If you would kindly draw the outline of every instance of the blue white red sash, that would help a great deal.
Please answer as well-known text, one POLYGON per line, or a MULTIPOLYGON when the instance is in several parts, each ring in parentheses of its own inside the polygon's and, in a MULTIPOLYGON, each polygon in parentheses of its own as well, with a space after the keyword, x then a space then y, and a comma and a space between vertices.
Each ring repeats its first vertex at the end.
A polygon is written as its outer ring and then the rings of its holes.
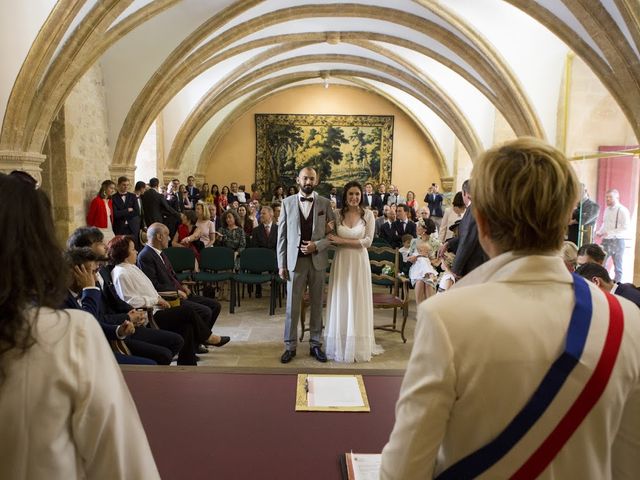
MULTIPOLYGON (((510 451, 538 420, 552 402, 582 355, 590 327, 592 315, 592 301, 588 285, 584 279, 574 274, 573 285, 576 301, 567 333, 564 351, 552 365, 528 402, 505 429, 491 442, 456 463, 437 476, 437 480, 464 479, 477 477, 495 464, 510 451)), ((621 306, 614 296, 607 293, 606 297, 609 305, 610 319, 606 339, 599 359, 591 377, 574 403, 550 434, 511 478, 520 480, 534 478, 545 469, 572 435, 600 397, 607 384, 618 354, 624 327, 624 321, 621 306)))

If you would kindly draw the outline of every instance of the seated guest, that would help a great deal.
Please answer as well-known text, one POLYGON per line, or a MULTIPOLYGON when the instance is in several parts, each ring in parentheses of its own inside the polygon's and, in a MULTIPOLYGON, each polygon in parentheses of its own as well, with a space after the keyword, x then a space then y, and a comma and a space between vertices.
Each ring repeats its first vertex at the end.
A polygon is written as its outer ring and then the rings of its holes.
POLYGON ((561 256, 567 268, 570 272, 574 272, 577 266, 577 257, 578 249, 576 245, 572 242, 568 241, 564 241, 561 251, 561 256))
POLYGON ((600 245, 591 243, 582 245, 578 250, 577 255, 577 265, 579 266, 583 265, 587 263, 595 263, 604 266, 604 262, 606 257, 606 253, 600 245))
POLYGON ((119 368, 95 318, 79 309, 62 311, 57 309, 67 296, 69 274, 57 242, 50 202, 44 192, 37 189, 25 176, 0 174, 0 223, 11 226, 0 249, 0 262, 6 270, 0 276, 0 418, 0 479, 44 478, 61 479, 90 478, 160 478, 134 403, 119 368))
POLYGON ((184 184, 180 184, 178 191, 178 197, 181 204, 182 210, 193 210, 194 206, 190 196, 187 190, 187 188, 184 184))
MULTIPOLYGON (((277 225, 273 220, 273 209, 269 206, 263 206, 260 214, 261 224, 253 230, 253 234, 251 238, 251 247, 271 249, 275 251, 277 244, 277 225)), ((257 283, 256 290, 256 298, 260 298, 262 295, 262 285, 257 283)))
POLYGON ((247 206, 247 217, 251 222, 253 230, 260 224, 259 218, 260 212, 260 206, 258 202, 250 202, 247 206))
POLYGON ((586 263, 576 268, 576 273, 598 286, 603 291, 625 298, 640 307, 640 291, 632 283, 624 283, 614 282, 607 271, 604 267, 595 263, 586 263))
POLYGON ((272 203, 276 203, 280 204, 285 197, 284 188, 282 185, 279 185, 275 187, 271 200, 272 203))
POLYGON ((382 210, 382 215, 376 218, 375 223, 375 232, 374 236, 379 238, 380 234, 380 230, 382 226, 387 220, 387 215, 390 208, 389 205, 384 204, 382 210))
POLYGON ((101 321, 114 325, 118 325, 129 319, 136 325, 143 325, 125 339, 125 343, 133 355, 150 359, 159 364, 168 365, 183 346, 183 339, 179 334, 168 331, 143 327, 147 318, 147 313, 143 311, 136 311, 135 307, 122 300, 116 292, 112 281, 110 269, 102 263, 107 259, 106 247, 103 241, 103 236, 99 229, 91 227, 82 227, 75 230, 66 242, 69 249, 85 247, 90 248, 98 260, 99 264, 97 280, 94 284, 101 292, 101 321))
POLYGON ((402 245, 402 235, 399 235, 394 225, 396 220, 396 210, 390 207, 387 213, 387 220, 380 228, 380 238, 386 241, 387 243, 395 248, 400 248, 402 245))
POLYGON ((474 162, 471 188, 479 241, 490 260, 469 273, 444 295, 436 295, 419 304, 413 348, 395 410, 395 425, 382 454, 380 479, 503 479, 507 478, 586 479, 635 478, 640 470, 640 428, 640 312, 632 302, 600 291, 596 286, 568 272, 557 251, 561 248, 567 224, 580 190, 571 162, 558 150, 537 139, 524 137, 486 151, 474 162))
MULTIPOLYGON (((103 309, 100 290, 96 285, 98 268, 97 263, 98 258, 89 247, 69 249, 64 253, 72 279, 67 296, 62 306, 69 309, 80 309, 92 314, 100 325, 108 341, 123 340, 134 333, 137 327, 145 321, 141 317, 127 318, 119 325, 111 324, 104 321, 102 314, 103 309)), ((156 365, 157 363, 150 359, 132 355, 127 355, 114 351, 118 363, 127 364, 156 365)))
POLYGON ((394 223, 394 227, 399 237, 401 237, 405 234, 411 234, 415 238, 417 235, 416 226, 414 222, 410 219, 410 208, 405 204, 399 204, 397 207, 397 219, 394 223))
POLYGON ((201 343, 216 346, 222 346, 230 341, 229 337, 213 335, 211 330, 217 319, 221 309, 220 302, 210 298, 194 295, 189 288, 179 282, 168 258, 162 251, 168 247, 169 239, 169 229, 161 223, 154 223, 147 230, 147 243, 140 253, 137 258, 137 265, 151 281, 154 288, 159 292, 176 292, 180 299, 182 304, 194 310, 200 319, 203 325, 196 334, 198 335, 197 341, 201 343))
POLYGON ((229 203, 229 187, 225 185, 222 188, 220 194, 216 198, 216 205, 218 208, 218 215, 221 216, 223 212, 227 210, 229 203))
POLYGON ((198 259, 199 259, 199 253, 204 247, 204 245, 200 238, 202 234, 196 223, 197 221, 197 216, 195 212, 191 210, 185 210, 181 215, 181 223, 178 227, 177 231, 172 241, 172 246, 188 248, 192 249, 198 259))
POLYGON ((272 203, 271 206, 273 210, 273 218, 276 225, 279 221, 280 214, 281 210, 281 204, 279 203, 272 203))
POLYGON ((215 243, 216 235, 215 236, 216 228, 214 223, 210 218, 211 212, 215 212, 215 208, 212 204, 208 205, 203 203, 197 203, 195 210, 197 220, 195 224, 200 232, 199 240, 205 248, 211 246, 215 243), (208 208, 210 205, 211 209, 208 208))
POLYGON ((238 226, 242 228, 245 234, 245 239, 250 239, 254 227, 253 220, 248 217, 247 209, 245 205, 240 205, 237 210, 238 216, 238 226))
POLYGON ((245 249, 246 245, 246 238, 244 230, 240 226, 240 220, 238 215, 234 210, 229 210, 224 213, 222 221, 224 226, 219 230, 219 241, 221 245, 231 249, 238 253, 245 249))
MULTIPOLYGON (((136 266, 137 252, 132 240, 128 237, 122 236, 117 236, 109 242, 108 251, 109 260, 112 267, 111 275, 115 290, 121 300, 136 308, 153 309, 153 318, 160 328, 179 334, 184 340, 177 361, 178 365, 196 365, 196 352, 199 336, 204 337, 207 332, 201 333, 202 324, 194 311, 186 306, 171 307, 168 302, 159 295, 146 275, 136 266)), ((214 337, 213 342, 220 341, 214 337)))

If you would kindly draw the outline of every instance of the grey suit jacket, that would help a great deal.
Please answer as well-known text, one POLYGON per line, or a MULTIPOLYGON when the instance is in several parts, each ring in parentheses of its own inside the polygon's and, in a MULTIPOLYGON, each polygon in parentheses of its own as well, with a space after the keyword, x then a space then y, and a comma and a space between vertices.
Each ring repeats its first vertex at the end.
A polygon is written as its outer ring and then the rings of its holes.
MULTIPOLYGON (((298 257, 298 248, 301 236, 300 221, 300 211, 298 195, 293 195, 283 199, 278 225, 277 255, 279 268, 283 268, 291 271, 295 269, 298 257)), ((318 270, 325 270, 328 264, 327 248, 331 245, 325 237, 327 233, 325 223, 336 220, 329 200, 314 193, 314 199, 312 241, 316 244, 317 252, 311 255, 314 267, 318 270)))

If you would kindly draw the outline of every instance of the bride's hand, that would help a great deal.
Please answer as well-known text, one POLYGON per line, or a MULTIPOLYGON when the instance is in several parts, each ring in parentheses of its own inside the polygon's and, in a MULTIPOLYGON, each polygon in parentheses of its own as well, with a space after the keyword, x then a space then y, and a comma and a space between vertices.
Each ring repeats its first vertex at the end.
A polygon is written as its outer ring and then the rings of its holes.
POLYGON ((327 237, 331 244, 335 245, 339 245, 341 238, 333 234, 329 234, 327 237))

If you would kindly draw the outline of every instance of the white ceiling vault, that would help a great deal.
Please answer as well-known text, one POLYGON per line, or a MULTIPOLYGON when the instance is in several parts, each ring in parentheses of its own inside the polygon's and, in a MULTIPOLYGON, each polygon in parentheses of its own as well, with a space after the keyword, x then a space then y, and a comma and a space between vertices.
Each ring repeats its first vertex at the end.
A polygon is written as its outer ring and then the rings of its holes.
MULTIPOLYGON (((204 169, 208 153, 228 122, 277 91, 322 82, 346 84, 380 94, 410 115, 451 168, 455 139, 473 157, 493 142, 493 126, 497 110, 516 135, 533 135, 554 141, 557 134, 556 118, 564 63, 570 51, 580 56, 607 87, 640 138, 640 3, 636 0, 458 0, 440 1, 418 0, 319 1, 291 0, 123 0, 77 1, 26 0, 17 14, 31 15, 31 22, 21 26, 22 35, 32 35, 31 45, 8 45, 1 38, 0 57, 12 53, 0 79, 0 114, 4 118, 0 141, 0 150, 41 152, 52 120, 75 84, 96 61, 102 66, 107 100, 109 140, 114 166, 132 166, 144 135, 161 113, 163 117, 167 169, 179 169, 187 152, 199 156, 198 170, 204 169)), ((6 18, 7 7, 0 5, 0 18, 6 18)))

